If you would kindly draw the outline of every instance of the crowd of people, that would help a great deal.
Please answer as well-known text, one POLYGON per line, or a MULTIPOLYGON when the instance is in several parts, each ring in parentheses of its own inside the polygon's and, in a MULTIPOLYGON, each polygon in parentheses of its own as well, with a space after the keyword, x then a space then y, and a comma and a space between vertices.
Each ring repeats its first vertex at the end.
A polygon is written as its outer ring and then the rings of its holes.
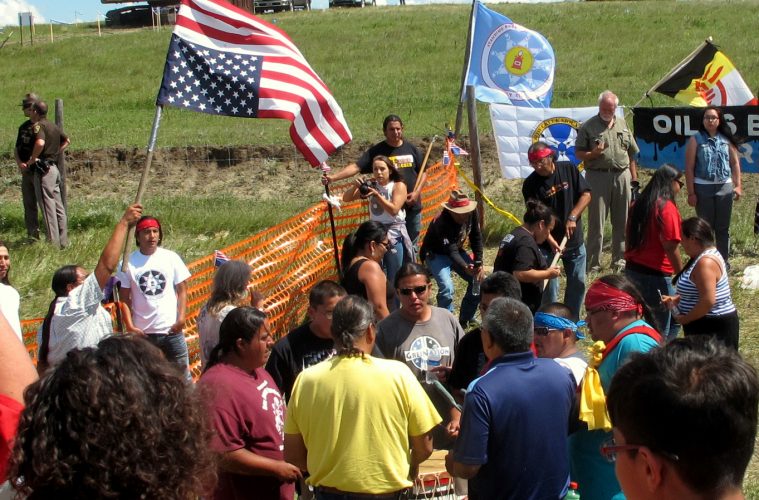
MULTIPOLYGON (((210 295, 197 320, 203 374, 192 385, 185 337, 188 269, 177 254, 164 248, 162 224, 136 204, 125 209, 91 274, 78 265, 63 266, 52 277, 54 297, 38 334, 38 365, 35 369, 20 340, 17 293, 10 284, 11 254, 0 241, 0 472, 10 488, 29 498, 78 497, 265 499, 403 499, 411 497, 420 466, 436 450, 446 450, 445 466, 459 498, 492 499, 564 498, 575 489, 584 500, 638 499, 741 498, 743 477, 754 448, 759 407, 759 381, 756 370, 739 355, 738 315, 730 294, 727 258, 707 219, 695 217, 682 221, 677 206, 678 191, 706 174, 698 162, 732 158, 730 138, 721 138, 707 107, 703 135, 693 146, 695 162, 682 174, 670 164, 659 168, 640 193, 633 157, 637 149, 622 120, 615 116, 616 97, 608 91, 600 95, 598 116, 584 125, 577 142, 590 169, 584 178, 544 142, 533 143, 527 155, 535 172, 524 181, 525 223, 504 237, 488 275, 476 203, 454 188, 419 243, 420 194, 424 179, 420 152, 404 140, 402 119, 390 114, 382 125, 386 139, 325 183, 368 172, 345 192, 344 200, 366 199, 370 216, 343 243, 341 281, 322 280, 308 290, 308 320, 276 341, 261 296, 250 287, 252 269, 244 261, 226 261, 216 270, 210 295), (620 208, 620 188, 627 197, 621 241, 615 225, 611 272, 586 285, 586 272, 600 266, 596 227, 587 263, 581 214, 591 206, 591 227, 620 208), (117 277, 127 335, 113 335, 109 314, 103 309, 104 289, 117 268, 130 226, 134 228, 136 248, 117 277), (467 286, 456 317, 452 272, 467 286), (565 269, 565 301, 558 302, 560 259, 565 269), (470 328, 479 309, 481 323, 470 328)), ((702 184, 721 193, 725 178, 702 184)), ((740 176, 732 172, 735 193, 740 192, 740 176)))

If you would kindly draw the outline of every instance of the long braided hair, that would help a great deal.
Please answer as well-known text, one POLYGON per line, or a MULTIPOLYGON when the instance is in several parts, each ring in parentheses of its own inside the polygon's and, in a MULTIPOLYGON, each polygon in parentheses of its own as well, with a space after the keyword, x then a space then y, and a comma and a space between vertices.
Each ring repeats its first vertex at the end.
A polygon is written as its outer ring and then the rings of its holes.
POLYGON ((333 313, 331 328, 332 336, 335 342, 338 355, 364 357, 364 353, 355 346, 356 341, 366 335, 368 329, 375 321, 373 307, 363 298, 353 295, 348 295, 337 303, 333 313))

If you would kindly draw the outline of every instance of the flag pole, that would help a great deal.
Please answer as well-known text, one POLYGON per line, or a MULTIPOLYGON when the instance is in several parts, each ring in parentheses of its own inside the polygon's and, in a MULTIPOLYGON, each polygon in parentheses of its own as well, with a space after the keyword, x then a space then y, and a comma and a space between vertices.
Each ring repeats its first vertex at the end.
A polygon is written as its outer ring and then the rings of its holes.
MULTIPOLYGON (((331 229, 331 233, 332 237, 334 258, 338 275, 341 282, 343 275, 340 261, 340 257, 338 248, 338 244, 335 225, 332 205, 330 201, 330 191, 328 182, 323 182, 326 196, 326 200, 331 229)), ((330 168, 325 163, 322 163, 322 171, 325 177, 330 168)))
MULTIPOLYGON (((162 111, 162 105, 156 105, 156 110, 154 118, 147 151, 146 163, 141 176, 140 181, 134 203, 140 203, 147 185, 147 178, 152 162, 162 111)), ((135 226, 129 228, 125 243, 122 260, 122 267, 121 269, 124 273, 127 269, 129 253, 129 247, 135 232, 135 226)))
POLYGON ((642 96, 640 100, 633 105, 633 107, 637 107, 642 102, 664 82, 686 65, 704 48, 708 45, 712 43, 712 37, 710 36, 690 54, 678 64, 656 83, 642 96))
POLYGON ((462 71, 457 110, 454 136, 458 137, 461 130, 461 127, 463 115, 463 107, 466 77, 470 63, 471 55, 473 28, 475 11, 477 0, 473 0, 470 15, 467 37, 467 42, 465 52, 465 58, 462 71))
POLYGON ((484 202, 482 194, 483 190, 482 181, 480 146, 477 119, 476 103, 474 86, 470 85, 466 87, 468 123, 469 127, 470 159, 473 171, 473 179, 477 190, 475 194, 478 210, 478 220, 481 230, 484 230, 484 202))

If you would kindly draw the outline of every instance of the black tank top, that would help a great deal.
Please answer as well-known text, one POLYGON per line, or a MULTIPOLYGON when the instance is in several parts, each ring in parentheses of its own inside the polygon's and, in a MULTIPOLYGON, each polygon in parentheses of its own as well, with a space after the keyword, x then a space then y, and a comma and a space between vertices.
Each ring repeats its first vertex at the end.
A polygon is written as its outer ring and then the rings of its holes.
MULTIPOLYGON (((359 279, 359 269, 368 259, 364 258, 353 263, 344 274, 341 284, 348 294, 360 296, 368 301, 368 297, 366 287, 359 279)), ((395 291, 391 283, 387 279, 386 284, 386 303, 389 311, 391 312, 397 308, 397 304, 395 291)))

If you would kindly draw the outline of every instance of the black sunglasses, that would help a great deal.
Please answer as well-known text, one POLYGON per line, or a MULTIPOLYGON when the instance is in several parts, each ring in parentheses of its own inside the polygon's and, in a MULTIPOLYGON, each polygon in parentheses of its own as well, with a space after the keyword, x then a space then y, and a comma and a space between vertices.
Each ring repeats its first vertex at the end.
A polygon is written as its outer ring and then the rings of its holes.
POLYGON ((409 288, 403 288, 397 289, 401 295, 410 296, 412 292, 419 296, 427 291, 429 285, 423 285, 425 286, 420 286, 409 288))
POLYGON ((675 181, 676 182, 677 182, 681 189, 684 187, 685 183, 679 178, 675 179, 675 181))
POLYGON ((552 331, 557 331, 557 329, 552 329, 545 327, 534 327, 534 334, 538 336, 546 336, 552 331))

